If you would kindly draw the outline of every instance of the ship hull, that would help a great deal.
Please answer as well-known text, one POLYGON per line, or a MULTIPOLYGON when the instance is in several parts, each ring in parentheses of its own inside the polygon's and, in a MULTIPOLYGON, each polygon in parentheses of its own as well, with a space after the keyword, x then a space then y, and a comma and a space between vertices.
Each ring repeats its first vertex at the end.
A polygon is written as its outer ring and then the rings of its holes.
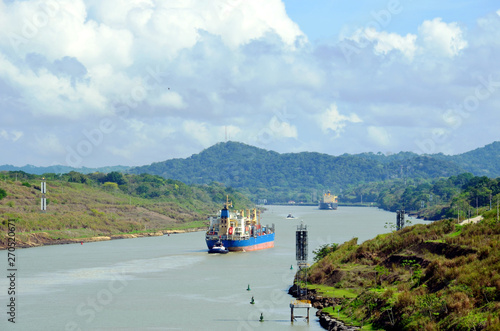
MULTIPOLYGON (((275 233, 268 234, 254 237, 246 239, 234 239, 226 238, 222 237, 220 240, 226 248, 230 251, 252 251, 270 248, 274 247, 274 243, 275 233)), ((208 248, 211 249, 215 243, 220 239, 215 236, 215 238, 207 238, 206 243, 208 248)))
POLYGON ((321 202, 319 205, 319 209, 324 210, 337 210, 338 207, 338 203, 332 203, 334 202, 328 203, 321 202))

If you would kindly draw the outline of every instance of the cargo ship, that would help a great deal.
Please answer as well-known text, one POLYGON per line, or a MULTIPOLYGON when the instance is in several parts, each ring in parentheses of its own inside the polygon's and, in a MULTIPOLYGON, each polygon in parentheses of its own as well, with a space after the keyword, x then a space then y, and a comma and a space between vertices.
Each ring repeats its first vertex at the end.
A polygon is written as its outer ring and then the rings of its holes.
POLYGON ((332 196, 330 191, 329 191, 323 195, 322 199, 319 203, 319 209, 326 210, 337 210, 338 206, 338 202, 337 198, 339 198, 333 194, 332 196))
POLYGON ((230 251, 251 251, 270 248, 274 247, 275 229, 274 223, 270 228, 268 225, 262 226, 260 220, 260 214, 256 209, 250 210, 234 211, 229 209, 231 203, 227 202, 217 216, 209 218, 210 224, 208 231, 206 233, 206 245, 210 251, 216 243, 220 242, 230 251))

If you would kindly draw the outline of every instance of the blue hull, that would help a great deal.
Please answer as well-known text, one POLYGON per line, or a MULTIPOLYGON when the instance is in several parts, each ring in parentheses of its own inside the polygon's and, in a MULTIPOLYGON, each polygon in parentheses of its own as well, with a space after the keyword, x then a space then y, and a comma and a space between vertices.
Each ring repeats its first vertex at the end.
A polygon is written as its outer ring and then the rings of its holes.
MULTIPOLYGON (((268 234, 254 237, 243 240, 236 240, 224 239, 224 236, 220 239, 225 247, 229 249, 229 251, 250 251, 264 249, 274 247, 275 233, 268 234)), ((207 239, 206 241, 208 249, 211 249, 213 246, 219 239, 207 239)))

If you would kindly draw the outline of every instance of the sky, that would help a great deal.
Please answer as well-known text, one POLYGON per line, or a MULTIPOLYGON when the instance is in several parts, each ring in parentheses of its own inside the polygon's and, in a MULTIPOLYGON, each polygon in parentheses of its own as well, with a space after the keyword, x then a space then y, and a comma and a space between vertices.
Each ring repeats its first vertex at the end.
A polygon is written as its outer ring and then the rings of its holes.
POLYGON ((420 0, 358 0, 164 0, 76 0, 12 1, 0 0, 0 164, 48 166, 96 167, 119 165, 143 165, 175 158, 185 158, 217 143, 231 140, 282 153, 310 151, 336 155, 369 152, 386 154, 407 151, 423 154, 459 154, 500 140, 500 3, 495 0, 420 0))

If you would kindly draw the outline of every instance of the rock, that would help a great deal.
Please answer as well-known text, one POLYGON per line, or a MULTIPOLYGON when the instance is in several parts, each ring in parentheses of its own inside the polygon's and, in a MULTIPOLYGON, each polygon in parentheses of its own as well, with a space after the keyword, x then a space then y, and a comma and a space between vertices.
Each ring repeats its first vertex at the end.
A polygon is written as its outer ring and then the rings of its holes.
POLYGON ((320 310, 324 308, 324 306, 319 302, 317 301, 312 304, 313 308, 320 309, 320 310))
POLYGON ((324 328, 328 330, 337 331, 350 331, 359 330, 360 328, 352 326, 346 326, 344 323, 333 318, 328 314, 326 313, 321 313, 320 316, 319 321, 320 319, 320 325, 324 328))

